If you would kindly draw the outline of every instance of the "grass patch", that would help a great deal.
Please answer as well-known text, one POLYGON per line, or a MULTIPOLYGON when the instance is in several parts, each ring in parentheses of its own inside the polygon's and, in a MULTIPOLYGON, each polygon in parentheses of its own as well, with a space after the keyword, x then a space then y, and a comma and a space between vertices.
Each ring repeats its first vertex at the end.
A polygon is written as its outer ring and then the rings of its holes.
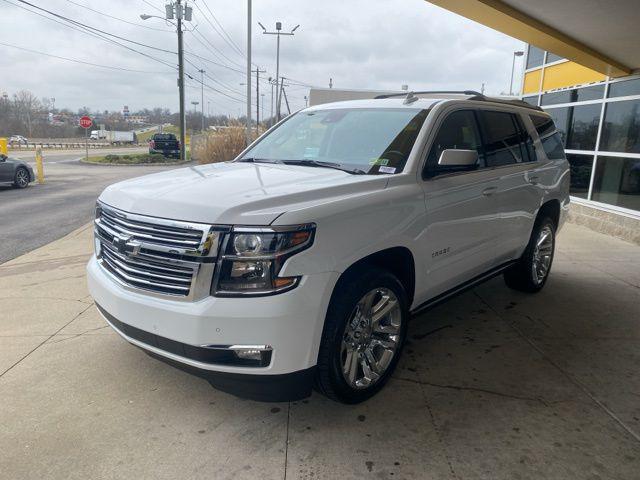
POLYGON ((92 163, 119 165, 157 164, 167 163, 166 164, 178 163, 181 160, 169 157, 165 157, 160 154, 152 154, 144 153, 142 154, 125 154, 119 155, 111 154, 103 156, 97 156, 89 157, 89 162, 92 163))

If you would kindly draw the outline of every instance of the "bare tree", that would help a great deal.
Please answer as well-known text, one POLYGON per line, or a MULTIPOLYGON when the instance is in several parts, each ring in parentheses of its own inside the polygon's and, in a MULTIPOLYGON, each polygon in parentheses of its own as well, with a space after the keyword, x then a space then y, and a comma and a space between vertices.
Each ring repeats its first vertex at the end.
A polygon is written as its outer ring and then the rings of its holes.
POLYGON ((33 135, 33 124, 34 120, 42 110, 42 105, 36 96, 28 90, 22 90, 15 94, 13 98, 14 106, 14 114, 20 122, 26 125, 29 137, 33 135))

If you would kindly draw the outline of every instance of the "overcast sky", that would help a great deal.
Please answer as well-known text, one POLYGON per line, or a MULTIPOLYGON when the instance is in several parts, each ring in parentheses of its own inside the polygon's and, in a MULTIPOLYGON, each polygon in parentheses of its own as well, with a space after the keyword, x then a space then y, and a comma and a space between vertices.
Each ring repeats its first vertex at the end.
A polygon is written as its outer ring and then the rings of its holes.
MULTIPOLYGON (((264 76, 275 76, 276 37, 262 35, 258 20, 272 31, 276 21, 283 21, 283 31, 301 24, 294 37, 281 38, 281 74, 295 82, 327 87, 331 77, 335 88, 398 89, 406 83, 410 89, 480 89, 485 82, 487 94, 508 91, 513 51, 524 48, 521 42, 421 0, 253 0, 253 62, 268 71, 264 76)), ((165 107, 175 111, 178 103, 175 68, 176 54, 154 50, 113 38, 118 42, 165 62, 161 63, 120 46, 69 28, 15 6, 19 0, 1 0, 3 14, 0 18, 0 42, 82 61, 140 71, 121 71, 74 63, 0 45, 0 91, 11 95, 21 89, 30 90, 39 97, 54 97, 56 107, 120 110, 127 104, 132 112, 142 108, 165 107)), ((246 0, 193 0, 193 19, 185 36, 187 56, 186 72, 198 79, 197 69, 206 69, 205 105, 212 113, 225 113, 235 116, 244 111, 243 69, 247 60, 230 45, 234 43, 244 52, 246 48, 246 0), (225 34, 210 16, 207 5, 232 40, 224 42, 225 34), (222 34, 213 31, 212 23, 222 34)), ((177 50, 177 37, 172 27, 156 17, 143 22, 138 15, 145 13, 163 16, 164 0, 28 0, 32 4, 124 38, 173 52, 177 50), (80 4, 126 21, 133 25, 90 11, 80 4)), ((302 107, 309 88, 292 84, 287 90, 293 109, 302 107)), ((200 101, 200 85, 189 79, 186 102, 200 101)), ((263 83, 261 93, 265 93, 265 114, 269 113, 270 91, 263 83)), ((522 57, 517 59, 515 89, 519 87, 522 57)))

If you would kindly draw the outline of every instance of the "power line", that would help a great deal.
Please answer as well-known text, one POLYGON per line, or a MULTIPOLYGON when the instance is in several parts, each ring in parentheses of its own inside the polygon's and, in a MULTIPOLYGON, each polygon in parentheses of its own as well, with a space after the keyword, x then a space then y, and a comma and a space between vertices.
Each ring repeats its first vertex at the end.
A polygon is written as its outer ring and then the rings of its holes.
POLYGON ((163 32, 170 32, 170 30, 162 29, 149 26, 129 21, 123 19, 92 8, 83 4, 78 3, 72 0, 66 0, 66 1, 75 5, 106 17, 114 19, 124 23, 128 24, 142 28, 163 32))
POLYGON ((13 48, 24 51, 37 54, 72 62, 98 67, 122 71, 135 72, 135 73, 160 74, 169 73, 173 74, 175 72, 169 72, 149 71, 132 69, 121 67, 106 65, 98 64, 81 60, 70 58, 30 49, 25 47, 21 47, 16 45, 0 42, 0 45, 13 48))
POLYGON ((220 24, 206 3, 203 3, 213 18, 220 27, 227 35, 227 37, 223 36, 201 8, 199 7, 198 3, 194 3, 194 4, 205 20, 210 24, 212 28, 224 42, 228 45, 233 49, 235 53, 238 53, 241 57, 246 58, 245 54, 241 50, 233 41, 228 34, 220 24))
MULTIPOLYGON (((92 31, 79 22, 74 22, 81 26, 78 27, 47 16, 35 11, 14 3, 8 0, 1 0, 11 5, 59 24, 71 29, 82 33, 108 42, 119 46, 153 60, 171 68, 175 67, 171 64, 158 58, 137 50, 98 33, 92 31)), ((22 0, 17 0, 23 3, 29 3, 22 0)), ((64 17, 57 15, 55 16, 64 18, 64 17)))
MULTIPOLYGON (((203 35, 200 31, 195 28, 192 33, 196 33, 220 56, 234 65, 242 68, 242 66, 228 57, 221 51, 203 35)), ((209 48, 200 41, 199 38, 194 35, 194 36, 205 48, 209 48)))

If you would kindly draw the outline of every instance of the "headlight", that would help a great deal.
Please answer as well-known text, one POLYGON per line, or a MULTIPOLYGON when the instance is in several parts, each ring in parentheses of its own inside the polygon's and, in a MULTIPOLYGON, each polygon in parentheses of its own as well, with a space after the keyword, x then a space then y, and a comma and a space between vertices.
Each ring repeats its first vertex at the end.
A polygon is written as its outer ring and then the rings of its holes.
POLYGON ((300 277, 280 277, 279 272, 287 259, 312 245, 315 231, 315 224, 305 224, 300 226, 267 228, 235 227, 230 234, 226 236, 212 287, 212 294, 218 296, 251 295, 266 295, 283 292, 296 286, 300 277))

